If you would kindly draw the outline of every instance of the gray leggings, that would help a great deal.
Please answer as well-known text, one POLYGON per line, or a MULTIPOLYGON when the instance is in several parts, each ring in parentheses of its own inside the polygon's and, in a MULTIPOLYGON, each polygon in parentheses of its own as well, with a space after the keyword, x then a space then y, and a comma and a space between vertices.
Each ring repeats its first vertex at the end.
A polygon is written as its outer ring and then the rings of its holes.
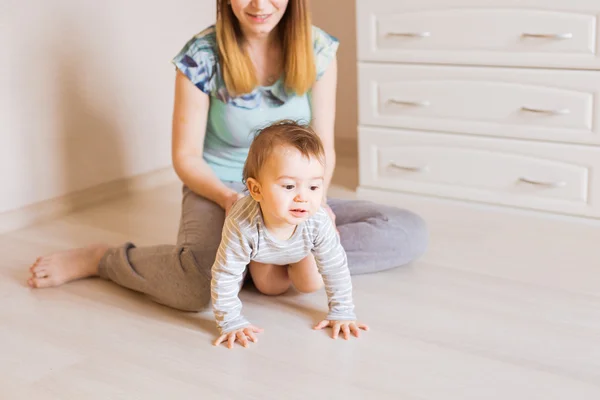
MULTIPOLYGON (((211 295, 211 269, 220 241, 225 212, 215 203, 196 194, 184 186, 180 226, 176 245, 162 245, 138 248, 130 242, 121 247, 108 250, 99 264, 99 275, 120 285, 145 294, 157 302, 173 308, 188 311, 199 311, 209 306, 211 295)), ((354 275, 377 272, 408 264, 423 254, 427 246, 428 236, 424 221, 418 216, 408 211, 364 201, 329 199, 329 205, 335 214, 342 244, 347 253, 350 272, 354 275)), ((237 192, 243 190, 243 185, 236 183, 226 183, 237 192)))

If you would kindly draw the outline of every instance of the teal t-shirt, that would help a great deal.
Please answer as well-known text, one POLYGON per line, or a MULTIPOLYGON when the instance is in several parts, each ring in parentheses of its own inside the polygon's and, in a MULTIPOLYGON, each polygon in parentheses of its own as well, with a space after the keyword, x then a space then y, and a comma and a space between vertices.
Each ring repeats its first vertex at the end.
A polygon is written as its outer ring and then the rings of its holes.
MULTIPOLYGON (((258 86, 251 93, 232 98, 228 93, 224 83, 219 62, 215 28, 211 26, 190 39, 172 61, 177 68, 188 77, 195 86, 210 96, 210 103, 204 143, 203 157, 222 181, 241 182, 243 168, 251 142, 257 130, 279 120, 290 119, 307 124, 311 122, 310 94, 298 95, 286 93, 282 78, 270 86, 258 86)), ((313 49, 315 54, 317 79, 321 78, 327 67, 335 56, 339 43, 337 39, 318 28, 313 26, 313 49)))

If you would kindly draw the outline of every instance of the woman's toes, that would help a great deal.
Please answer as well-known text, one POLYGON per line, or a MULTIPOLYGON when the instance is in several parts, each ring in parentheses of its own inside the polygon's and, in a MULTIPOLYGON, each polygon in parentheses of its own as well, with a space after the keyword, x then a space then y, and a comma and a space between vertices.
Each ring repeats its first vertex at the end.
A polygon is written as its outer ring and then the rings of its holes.
POLYGON ((43 288, 53 286, 53 283, 49 277, 40 278, 34 277, 35 278, 30 278, 29 283, 30 286, 34 288, 43 288))
POLYGON ((45 265, 37 264, 30 268, 30 273, 31 271, 32 275, 36 275, 36 273, 40 271, 44 271, 46 270, 46 266, 45 265))
POLYGON ((48 276, 48 271, 43 268, 38 268, 33 271, 33 276, 37 278, 43 278, 48 276))
POLYGON ((33 271, 33 269, 43 264, 44 259, 42 257, 38 257, 32 265, 31 264, 30 270, 33 271))
POLYGON ((33 276, 29 278, 27 282, 30 287, 33 288, 37 288, 37 281, 41 278, 35 278, 37 277, 33 276))

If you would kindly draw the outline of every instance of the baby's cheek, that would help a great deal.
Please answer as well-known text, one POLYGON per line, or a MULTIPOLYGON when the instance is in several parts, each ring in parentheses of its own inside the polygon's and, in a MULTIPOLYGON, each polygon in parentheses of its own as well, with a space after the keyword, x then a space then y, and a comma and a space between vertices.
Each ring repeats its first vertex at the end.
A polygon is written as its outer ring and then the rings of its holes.
POLYGON ((289 205, 289 201, 285 195, 280 195, 276 200, 276 206, 277 208, 280 212, 288 209, 289 205))

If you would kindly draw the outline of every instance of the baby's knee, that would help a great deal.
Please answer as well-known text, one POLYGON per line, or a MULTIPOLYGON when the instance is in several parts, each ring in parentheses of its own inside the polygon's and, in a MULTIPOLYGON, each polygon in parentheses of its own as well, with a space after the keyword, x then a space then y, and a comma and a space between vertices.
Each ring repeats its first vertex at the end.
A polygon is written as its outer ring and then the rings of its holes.
POLYGON ((298 282, 294 284, 295 289, 301 293, 307 294, 316 292, 322 289, 324 285, 322 278, 320 279, 315 279, 310 281, 298 282))
POLYGON ((283 294, 289 290, 290 286, 290 282, 281 280, 282 281, 272 281, 270 282, 262 280, 257 280, 259 281, 254 280, 254 284, 258 291, 263 294, 269 296, 278 296, 283 294))
POLYGON ((249 266, 249 271, 254 285, 259 292, 265 295, 272 296, 277 296, 283 294, 289 290, 291 283, 287 270, 287 267, 280 265, 263 264, 263 263, 252 261, 249 266))

